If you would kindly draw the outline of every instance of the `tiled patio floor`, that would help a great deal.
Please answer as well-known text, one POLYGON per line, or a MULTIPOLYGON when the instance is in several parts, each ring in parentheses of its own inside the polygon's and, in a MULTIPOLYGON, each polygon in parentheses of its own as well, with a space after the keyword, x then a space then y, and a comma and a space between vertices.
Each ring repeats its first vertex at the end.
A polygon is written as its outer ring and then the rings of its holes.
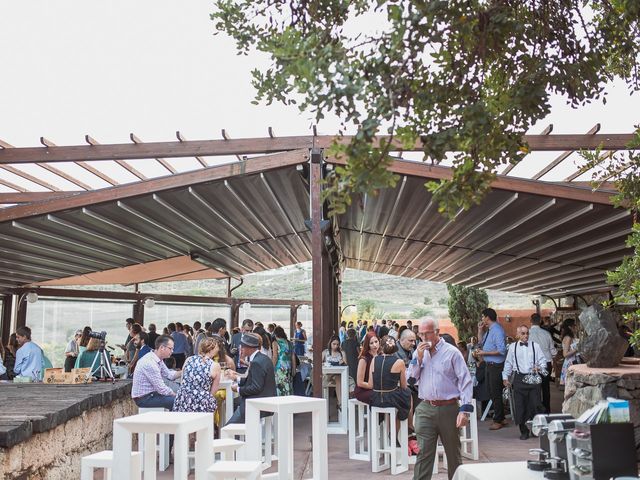
MULTIPOLYGON (((532 438, 526 441, 519 440, 519 432, 518 427, 512 424, 498 431, 488 431, 490 421, 479 422, 479 432, 480 462, 498 462, 526 460, 529 456, 528 449, 538 447, 538 439, 532 438)), ((395 476, 390 475, 389 471, 376 474, 371 473, 370 463, 349 460, 348 453, 347 435, 329 435, 329 456, 328 460, 329 476, 330 480, 363 480, 408 479, 412 478, 412 468, 406 473, 395 476)), ((310 477, 311 473, 310 415, 298 415, 295 420, 295 442, 294 449, 295 480, 310 477)), ((552 385, 552 410, 558 413, 561 409, 562 392, 552 385)), ((157 479, 173 479, 173 471, 172 466, 167 472, 159 472, 157 479)), ((449 477, 440 464, 440 471, 438 475, 433 476, 433 480, 445 480, 449 477)), ((468 459, 464 463, 472 463, 468 459)), ((267 472, 276 471, 272 469, 267 472)), ((189 478, 193 478, 193 473, 189 478)))

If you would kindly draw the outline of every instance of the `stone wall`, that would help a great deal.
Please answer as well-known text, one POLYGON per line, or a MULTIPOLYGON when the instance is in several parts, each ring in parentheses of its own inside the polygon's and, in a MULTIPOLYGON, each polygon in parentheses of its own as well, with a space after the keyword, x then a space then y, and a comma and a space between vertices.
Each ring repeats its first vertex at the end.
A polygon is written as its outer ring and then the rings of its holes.
POLYGON ((0 449, 0 479, 5 480, 13 479, 22 480, 67 480, 80 478, 80 457, 103 450, 111 449, 113 424, 114 419, 136 414, 137 408, 129 396, 118 399, 107 405, 91 409, 46 432, 36 433, 25 441, 11 447, 0 449))
POLYGON ((589 368, 584 364, 571 366, 567 375, 563 407, 563 413, 567 413, 577 418, 584 412, 599 402, 609 397, 628 400, 630 408, 630 419, 634 426, 637 457, 640 462, 640 364, 624 364, 611 368, 589 368))

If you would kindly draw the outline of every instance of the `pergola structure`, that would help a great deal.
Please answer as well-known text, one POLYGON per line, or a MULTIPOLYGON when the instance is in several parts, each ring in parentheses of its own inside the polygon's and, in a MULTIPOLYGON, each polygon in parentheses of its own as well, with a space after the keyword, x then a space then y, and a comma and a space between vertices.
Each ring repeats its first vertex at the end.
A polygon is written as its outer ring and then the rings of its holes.
MULTIPOLYGON (((313 136, 187 141, 178 133, 178 142, 143 143, 133 135, 131 144, 100 145, 88 136, 84 146, 56 146, 42 138, 43 148, 13 148, 3 142, 0 152, 0 203, 10 206, 0 209, 0 292, 4 294, 3 342, 11 327, 24 322, 25 302, 18 302, 16 318, 11 319, 11 302, 32 289, 48 295, 86 295, 52 287, 66 285, 126 284, 211 278, 240 278, 247 274, 312 260, 313 345, 325 345, 339 322, 339 286, 342 269, 349 267, 396 275, 524 293, 558 296, 607 290, 605 271, 618 265, 629 250, 624 243, 633 223, 628 211, 614 208, 611 201, 612 187, 606 183, 596 190, 576 180, 585 169, 579 170, 561 182, 546 182, 541 178, 577 150, 601 148, 608 152, 625 149, 633 135, 601 135, 595 129, 585 135, 551 135, 549 127, 541 135, 525 136, 531 151, 557 151, 560 155, 530 179, 509 176, 511 166, 498 176, 483 202, 449 220, 439 215, 424 181, 451 177, 451 168, 397 158, 389 168, 400 177, 396 187, 354 199, 346 213, 330 220, 321 198, 322 178, 339 160, 327 157, 324 152, 336 137, 313 136), (148 179, 135 164, 142 159, 162 165, 168 175, 148 179), (98 189, 69 172, 80 169, 106 185, 98 189), (133 179, 121 185, 107 169, 126 171, 133 179), (64 190, 50 180, 53 175, 78 188, 64 190), (231 157, 232 161, 211 167, 211 157, 231 157), (177 173, 180 162, 191 162, 192 171, 177 173)), ((230 295, 215 302, 239 306, 230 295)), ((314 386, 320 393, 320 369, 315 370, 314 386)), ((138 294, 125 294, 140 304, 144 298, 138 294)), ((315 348, 314 359, 319 365, 322 348, 315 348)), ((279 302, 293 308, 303 302, 279 302)))

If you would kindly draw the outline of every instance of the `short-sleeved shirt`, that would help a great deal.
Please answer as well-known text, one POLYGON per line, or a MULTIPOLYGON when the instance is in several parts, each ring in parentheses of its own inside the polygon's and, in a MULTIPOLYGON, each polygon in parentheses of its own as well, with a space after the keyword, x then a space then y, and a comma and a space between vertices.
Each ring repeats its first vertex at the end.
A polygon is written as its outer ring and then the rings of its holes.
POLYGON ((173 354, 186 354, 188 346, 188 340, 186 336, 182 333, 177 331, 170 334, 174 342, 174 347, 173 354))
POLYGON ((485 362, 502 363, 505 361, 507 350, 505 334, 503 327, 497 322, 493 322, 489 329, 484 335, 481 347, 483 351, 498 351, 500 355, 484 355, 483 358, 485 362))

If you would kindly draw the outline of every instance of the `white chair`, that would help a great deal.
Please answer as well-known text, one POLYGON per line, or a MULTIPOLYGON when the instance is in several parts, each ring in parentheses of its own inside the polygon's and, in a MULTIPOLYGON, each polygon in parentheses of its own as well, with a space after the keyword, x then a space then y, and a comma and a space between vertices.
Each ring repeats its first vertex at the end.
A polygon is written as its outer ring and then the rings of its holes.
POLYGON ((399 439, 396 430, 396 420, 397 412, 395 408, 389 408, 371 407, 370 412, 371 439, 370 445, 372 468, 372 473, 377 473, 390 468, 393 476, 407 471, 409 459, 408 450, 408 423, 406 419, 400 422, 400 426, 399 439), (379 415, 383 415, 383 421, 379 424, 379 415), (396 447, 398 440, 401 447, 396 447))
MULTIPOLYGON (((169 434, 164 435, 158 435, 156 438, 156 450, 158 453, 158 463, 160 471, 165 471, 169 467, 170 457, 170 449, 169 434)), ((138 413, 141 414, 149 412, 162 412, 169 411, 163 408, 144 408, 138 407, 138 413)), ((144 448, 143 437, 139 435, 138 446, 138 450, 143 456, 144 448)), ((144 458, 141 459, 142 465, 144 465, 144 458)))
MULTIPOLYGON (((113 463, 113 451, 109 450, 105 450, 81 458, 81 480, 93 480, 94 476, 94 470, 99 468, 104 469, 104 474, 103 478, 107 480, 111 480, 111 471, 113 463)), ((132 478, 141 479, 141 473, 142 457, 140 452, 132 452, 132 478)))
POLYGON ((262 463, 258 461, 220 461, 213 464, 207 471, 207 480, 225 480, 230 478, 248 480, 258 480, 262 479, 262 463))
POLYGON ((369 434, 371 428, 369 424, 370 415, 370 411, 369 405, 354 398, 349 400, 348 405, 348 416, 349 426, 348 430, 349 459, 353 460, 370 461, 369 434))
POLYGON ((474 412, 469 415, 469 421, 468 425, 460 429, 461 455, 466 458, 476 461, 479 460, 478 428, 478 422, 477 413, 474 412))

